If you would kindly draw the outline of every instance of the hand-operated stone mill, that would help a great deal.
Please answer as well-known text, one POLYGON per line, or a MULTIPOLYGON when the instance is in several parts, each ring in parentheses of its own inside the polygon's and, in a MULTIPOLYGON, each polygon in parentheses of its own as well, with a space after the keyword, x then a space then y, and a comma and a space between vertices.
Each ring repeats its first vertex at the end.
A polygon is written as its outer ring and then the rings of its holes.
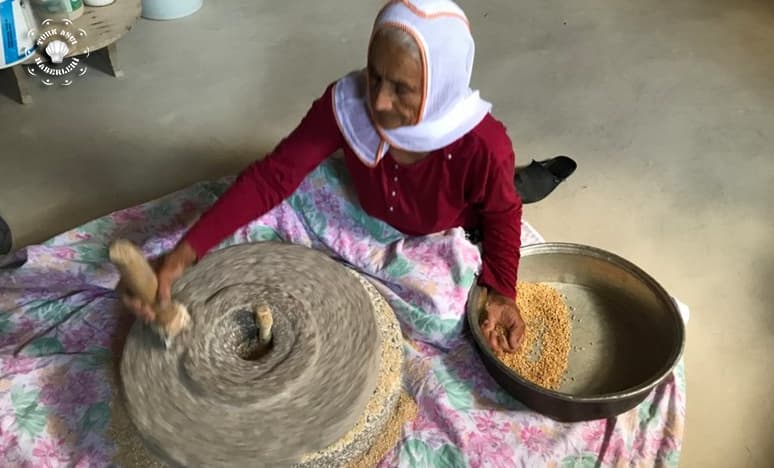
MULTIPOLYGON (((121 374, 128 413, 146 446, 159 458, 172 466, 270 466, 343 467, 369 449, 395 410, 401 388, 402 342, 399 326, 391 309, 372 285, 355 272, 315 250, 284 243, 266 242, 233 246, 210 253, 174 284, 173 297, 189 314, 186 324, 167 345, 154 328, 139 322, 135 323, 126 341, 121 364, 121 374)), ((124 280, 133 273, 115 260, 124 280)))

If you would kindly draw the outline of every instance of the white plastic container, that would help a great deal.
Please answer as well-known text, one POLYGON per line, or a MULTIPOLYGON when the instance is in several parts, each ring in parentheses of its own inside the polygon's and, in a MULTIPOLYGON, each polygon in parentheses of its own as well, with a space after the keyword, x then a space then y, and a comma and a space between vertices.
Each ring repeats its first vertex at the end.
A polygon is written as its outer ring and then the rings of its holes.
POLYGON ((84 11, 83 0, 30 0, 35 15, 41 23, 46 19, 56 20, 67 19, 73 21, 81 17, 84 11))
POLYGON ((147 19, 156 20, 170 20, 177 19, 191 15, 199 10, 203 4, 203 0, 142 0, 142 16, 147 19))
POLYGON ((22 62, 28 58, 34 53, 36 48, 35 39, 30 32, 36 28, 35 19, 26 2, 22 4, 19 0, 0 0, 0 68, 9 67, 22 62))

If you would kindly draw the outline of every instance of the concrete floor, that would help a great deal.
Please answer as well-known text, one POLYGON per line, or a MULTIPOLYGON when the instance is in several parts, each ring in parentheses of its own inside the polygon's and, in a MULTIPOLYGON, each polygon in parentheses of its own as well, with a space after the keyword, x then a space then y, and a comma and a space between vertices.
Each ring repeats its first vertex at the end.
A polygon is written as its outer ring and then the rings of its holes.
MULTIPOLYGON (((526 216, 548 239, 586 243, 616 252, 643 267, 692 308, 687 345, 688 415, 682 467, 770 467, 774 456, 774 400, 771 396, 774 347, 773 276, 774 197, 774 3, 760 1, 667 0, 562 2, 555 0, 463 0, 477 39, 478 51, 474 85, 495 103, 495 113, 508 125, 521 164, 557 154, 572 154, 580 164, 576 174, 549 199, 526 209, 526 216)), ((285 2, 262 0, 209 1, 196 16, 170 23, 140 21, 119 45, 126 78, 118 81, 94 69, 69 89, 34 89, 35 104, 23 107, 0 94, 0 211, 15 229, 18 246, 34 243, 110 211, 144 201, 201 180, 235 172, 272 146, 293 127, 325 85, 350 69, 363 65, 366 38, 379 1, 285 2)))

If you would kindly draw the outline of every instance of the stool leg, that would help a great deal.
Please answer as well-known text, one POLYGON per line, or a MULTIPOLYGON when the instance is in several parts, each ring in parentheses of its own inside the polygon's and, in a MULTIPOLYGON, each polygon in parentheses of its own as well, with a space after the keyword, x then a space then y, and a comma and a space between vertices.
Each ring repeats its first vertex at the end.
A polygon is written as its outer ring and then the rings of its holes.
POLYGON ((109 64, 114 77, 119 78, 124 78, 124 72, 121 68, 117 53, 116 44, 115 42, 106 47, 104 50, 109 64))
POLYGON ((23 65, 16 65, 18 66, 11 67, 14 78, 21 103, 24 104, 29 104, 32 102, 32 98, 29 87, 28 82, 29 77, 25 73, 23 65))

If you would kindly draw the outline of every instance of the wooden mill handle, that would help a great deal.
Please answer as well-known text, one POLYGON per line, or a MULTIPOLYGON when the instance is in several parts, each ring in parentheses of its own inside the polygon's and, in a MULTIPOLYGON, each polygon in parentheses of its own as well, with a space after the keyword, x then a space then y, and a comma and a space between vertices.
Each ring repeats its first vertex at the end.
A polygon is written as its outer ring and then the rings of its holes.
POLYGON ((117 240, 109 247, 109 258, 119 271, 123 282, 132 293, 148 304, 155 304, 156 300, 158 285, 156 275, 148 261, 145 258, 139 248, 129 241, 125 240, 117 240))
POLYGON ((156 323, 163 326, 172 322, 177 316, 181 308, 179 304, 170 303, 167 307, 161 307, 157 302, 158 281, 155 273, 151 266, 142 253, 140 249, 128 240, 117 240, 109 247, 109 258, 119 271, 122 277, 122 281, 133 294, 139 297, 142 301, 152 305, 156 316, 156 323))

